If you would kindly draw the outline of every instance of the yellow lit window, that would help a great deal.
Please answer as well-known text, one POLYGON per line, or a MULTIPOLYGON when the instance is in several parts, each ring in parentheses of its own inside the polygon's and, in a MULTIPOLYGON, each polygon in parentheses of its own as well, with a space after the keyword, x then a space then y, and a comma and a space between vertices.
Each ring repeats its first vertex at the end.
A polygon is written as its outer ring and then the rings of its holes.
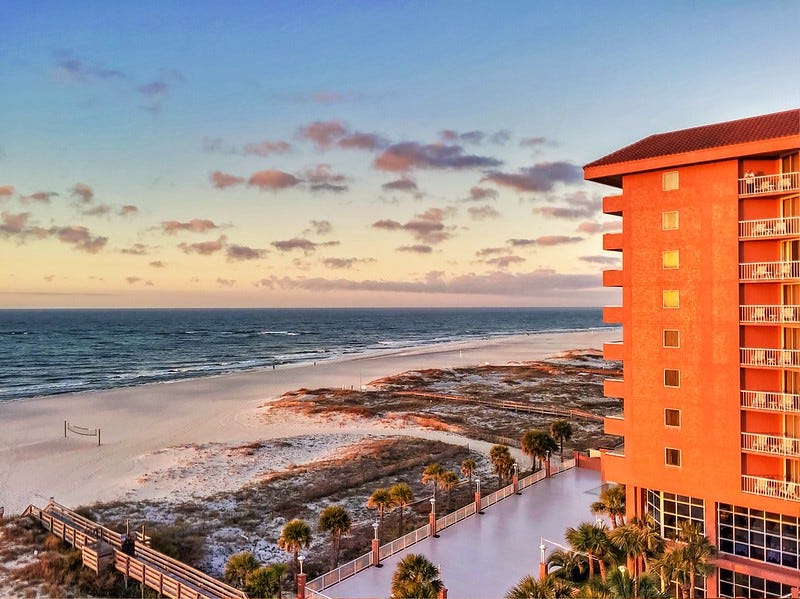
POLYGON ((681 451, 677 449, 671 448, 665 448, 665 464, 673 466, 681 466, 681 451))
POLYGON ((676 427, 680 427, 681 421, 680 422, 681 416, 680 410, 676 409, 665 409, 664 413, 665 421, 665 426, 676 427))
POLYGON ((674 230, 679 228, 679 215, 678 211, 669 211, 665 212, 662 212, 662 230, 674 230))
POLYGON ((679 290, 663 290, 662 294, 663 304, 663 308, 679 308, 680 303, 680 299, 679 290))
POLYGON ((664 387, 680 387, 680 371, 675 369, 664 369, 664 387))
POLYGON ((679 268, 679 250, 670 250, 662 252, 662 267, 665 269, 675 269, 679 268))
POLYGON ((670 171, 662 173, 662 190, 664 191, 677 190, 679 187, 679 176, 678 171, 670 171))

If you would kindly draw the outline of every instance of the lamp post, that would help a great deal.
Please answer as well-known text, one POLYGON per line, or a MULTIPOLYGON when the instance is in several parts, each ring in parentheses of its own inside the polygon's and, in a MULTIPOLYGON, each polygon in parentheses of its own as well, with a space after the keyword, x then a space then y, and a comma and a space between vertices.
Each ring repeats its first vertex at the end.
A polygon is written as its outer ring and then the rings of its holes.
POLYGON ((551 475, 551 469, 550 458, 551 452, 548 450, 546 453, 546 459, 545 463, 546 473, 546 477, 550 477, 551 475))
POLYGON ((540 559, 539 580, 543 579, 547 574, 547 569, 545 553, 546 549, 544 542, 542 542, 539 547, 540 551, 540 559))
POLYGON ((431 507, 431 511, 429 517, 430 533, 433 538, 439 538, 436 529, 436 501, 434 497, 430 498, 431 507))
POLYGON ((298 557, 299 566, 300 570, 297 576, 297 599, 306 599, 306 575, 303 571, 303 563, 306 558, 301 553, 298 557))
POLYGON ((514 462, 512 468, 513 466, 513 474, 512 478, 513 490, 514 494, 519 495, 519 488, 518 477, 519 467, 517 462, 514 462))
POLYGON ((481 510, 481 496, 480 483, 480 479, 476 477, 475 480, 476 484, 475 501, 475 509, 477 514, 484 514, 481 510))
POLYGON ((379 528, 379 522, 376 520, 372 525, 374 532, 374 537, 372 540, 372 565, 376 567, 382 567, 382 564, 380 562, 380 551, 379 528))

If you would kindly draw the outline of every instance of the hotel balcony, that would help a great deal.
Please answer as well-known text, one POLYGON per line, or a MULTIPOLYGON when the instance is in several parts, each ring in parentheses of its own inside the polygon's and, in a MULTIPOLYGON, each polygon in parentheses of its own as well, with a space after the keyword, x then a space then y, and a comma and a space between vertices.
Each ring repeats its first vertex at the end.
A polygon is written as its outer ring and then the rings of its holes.
POLYGON ((739 235, 740 239, 761 239, 778 238, 790 236, 800 236, 800 217, 796 216, 790 217, 739 221, 739 235))
POLYGON ((624 353, 624 344, 620 341, 616 342, 609 342, 603 344, 603 358, 606 360, 611 360, 622 361, 624 353))
POLYGON ((800 502, 800 483, 749 475, 742 475, 742 488, 744 492, 753 494, 790 500, 800 502))
POLYGON ((608 416, 604 417, 604 433, 611 435, 624 436, 624 425, 625 421, 623 416, 608 416))
POLYGON ((762 348, 740 348, 740 360, 741 366, 748 366, 774 368, 785 368, 800 367, 800 350, 788 349, 762 348))
POLYGON ((622 324, 623 320, 623 310, 622 306, 603 306, 603 322, 610 324, 622 324))
POLYGON ((604 270, 603 273, 603 287, 623 287, 623 270, 604 270))
POLYGON ((602 209, 603 213, 616 216, 623 216, 623 195, 616 195, 614 196, 608 196, 603 198, 602 205, 602 209))
POLYGON ((740 305, 740 322, 744 324, 800 324, 800 305, 740 305))
POLYGON ((780 174, 766 175, 739 179, 739 196, 744 197, 759 196, 800 190, 800 172, 789 172, 780 174))
POLYGON ((754 391, 746 391, 744 389, 741 393, 741 408, 763 411, 800 414, 800 395, 780 392, 754 391))
POLYGON ((623 247, 623 233, 605 233, 603 236, 603 250, 610 251, 622 251, 623 247))
POLYGON ((604 380, 604 396, 610 398, 624 398, 624 379, 613 379, 609 378, 604 380))
POLYGON ((740 263, 740 281, 763 282, 786 281, 800 278, 800 261, 780 261, 778 262, 770 262, 740 263))
POLYGON ((754 453, 785 457, 800 458, 800 439, 769 434, 743 432, 742 435, 742 449, 754 453))

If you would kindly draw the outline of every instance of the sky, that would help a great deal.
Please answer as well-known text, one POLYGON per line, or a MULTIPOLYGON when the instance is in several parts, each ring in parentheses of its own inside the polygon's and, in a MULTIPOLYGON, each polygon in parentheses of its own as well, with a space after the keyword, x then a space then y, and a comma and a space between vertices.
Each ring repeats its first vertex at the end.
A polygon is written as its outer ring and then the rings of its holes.
POLYGON ((62 2, 3 0, 0 11, 0 308, 105 307, 587 306, 618 303, 618 290, 602 288, 602 270, 621 267, 619 253, 602 251, 602 233, 619 230, 619 219, 601 214, 602 197, 618 190, 583 181, 582 165, 651 134, 800 107, 800 1, 608 2, 204 1, 62 2))

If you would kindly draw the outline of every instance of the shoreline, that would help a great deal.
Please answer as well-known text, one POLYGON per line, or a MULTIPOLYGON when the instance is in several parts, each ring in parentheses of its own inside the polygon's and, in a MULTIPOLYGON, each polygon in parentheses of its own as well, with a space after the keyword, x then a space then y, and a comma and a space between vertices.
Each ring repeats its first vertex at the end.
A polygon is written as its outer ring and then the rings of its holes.
POLYGON ((300 422, 263 422, 263 405, 286 392, 301 388, 344 387, 358 389, 379 378, 410 370, 475 366, 486 363, 501 364, 538 360, 570 349, 594 347, 601 350, 603 343, 619 338, 620 328, 602 328, 577 332, 511 335, 494 338, 447 342, 337 358, 327 361, 180 380, 168 384, 154 383, 112 389, 63 394, 0 403, 0 503, 8 514, 21 512, 28 503, 45 503, 51 495, 71 506, 119 498, 130 483, 153 467, 153 456, 172 447, 212 443, 248 443, 256 440, 294 437, 312 432, 323 433, 326 429, 300 422), (101 428, 103 444, 98 447, 93 438, 63 437, 63 420, 89 428, 101 428))

